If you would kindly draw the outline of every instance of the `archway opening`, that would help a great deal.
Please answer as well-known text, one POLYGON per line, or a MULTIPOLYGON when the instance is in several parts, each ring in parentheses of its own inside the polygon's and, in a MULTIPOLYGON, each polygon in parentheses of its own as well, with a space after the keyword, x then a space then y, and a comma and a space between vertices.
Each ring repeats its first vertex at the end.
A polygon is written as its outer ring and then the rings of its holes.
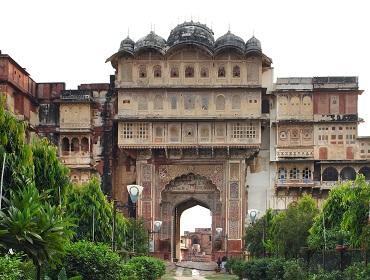
POLYGON ((184 210, 181 214, 179 218, 180 222, 180 260, 184 260, 201 261, 210 260, 212 252, 212 212, 206 207, 199 205, 197 205, 184 210))

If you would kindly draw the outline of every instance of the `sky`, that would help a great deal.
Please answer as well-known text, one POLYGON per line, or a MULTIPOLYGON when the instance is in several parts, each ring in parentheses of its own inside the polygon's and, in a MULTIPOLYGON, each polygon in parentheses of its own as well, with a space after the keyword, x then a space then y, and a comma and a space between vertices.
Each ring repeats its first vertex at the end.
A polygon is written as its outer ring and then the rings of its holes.
POLYGON ((346 75, 359 76, 359 87, 365 91, 359 99, 359 116, 366 121, 359 127, 359 135, 370 135, 370 54, 370 15, 370 2, 365 0, 344 1, 340 0, 253 0, 235 0, 231 1, 207 0, 164 1, 144 0, 139 1, 107 0, 102 1, 88 0, 0 0, 1 16, 0 49, 4 53, 11 55, 21 66, 26 68, 36 82, 65 82, 68 89, 75 89, 79 83, 88 83, 109 82, 109 75, 114 73, 113 68, 104 60, 118 50, 120 42, 129 34, 135 41, 149 33, 153 28, 158 35, 167 39, 171 30, 179 23, 190 20, 203 22, 213 29, 216 38, 226 33, 230 27, 230 31, 247 41, 253 34, 261 41, 263 52, 272 59, 275 77, 308 76, 336 76, 346 75))

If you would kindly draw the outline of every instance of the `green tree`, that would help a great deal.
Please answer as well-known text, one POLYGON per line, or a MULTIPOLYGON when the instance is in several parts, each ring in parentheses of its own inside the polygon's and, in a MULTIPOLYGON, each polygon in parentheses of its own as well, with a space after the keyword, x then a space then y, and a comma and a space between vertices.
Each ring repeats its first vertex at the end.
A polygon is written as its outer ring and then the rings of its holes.
POLYGON ((310 230, 309 245, 315 249, 320 249, 324 248, 324 240, 326 243, 326 248, 333 249, 340 242, 348 243, 352 246, 357 248, 361 246, 361 240, 364 240, 366 233, 366 228, 369 208, 370 194, 370 189, 369 184, 365 182, 364 178, 361 174, 354 182, 350 181, 345 182, 330 191, 328 199, 325 202, 322 210, 319 215, 315 218, 314 224, 310 230), (325 227, 325 240, 324 237, 324 225, 325 227))
POLYGON ((144 255, 148 253, 148 233, 144 226, 144 221, 141 219, 135 220, 137 219, 129 219, 129 221, 127 224, 126 233, 127 234, 123 236, 123 249, 127 251, 135 254, 144 255))
POLYGON ((37 279, 40 279, 41 273, 41 265, 47 262, 52 265, 58 262, 63 254, 64 250, 64 246, 70 239, 73 233, 72 229, 73 225, 68 218, 63 217, 63 213, 60 207, 52 206, 43 200, 34 184, 33 183, 23 188, 11 192, 11 197, 5 210, 0 212, 0 245, 7 250, 11 248, 17 251, 26 253, 28 257, 32 260, 37 269, 37 279))
POLYGON ((57 148, 49 142, 47 138, 41 139, 34 139, 31 146, 32 150, 34 166, 35 180, 36 187, 42 192, 47 192, 49 196, 48 197, 48 201, 55 205, 61 204, 62 198, 68 189, 70 183, 69 176, 69 172, 68 168, 61 163, 58 158, 57 152, 57 148))
POLYGON ((291 203, 288 207, 288 209, 280 213, 273 218, 272 225, 270 233, 271 237, 271 241, 273 245, 272 249, 275 255, 290 258, 297 257, 301 247, 307 246, 307 239, 309 234, 309 230, 312 226, 314 217, 318 214, 318 210, 315 202, 310 195, 305 195, 295 203, 291 203))
POLYGON ((269 240, 270 240, 269 232, 271 227, 273 217, 272 210, 269 208, 264 216, 257 220, 255 224, 247 227, 246 232, 244 239, 246 248, 250 253, 254 257, 261 257, 270 252, 269 240))

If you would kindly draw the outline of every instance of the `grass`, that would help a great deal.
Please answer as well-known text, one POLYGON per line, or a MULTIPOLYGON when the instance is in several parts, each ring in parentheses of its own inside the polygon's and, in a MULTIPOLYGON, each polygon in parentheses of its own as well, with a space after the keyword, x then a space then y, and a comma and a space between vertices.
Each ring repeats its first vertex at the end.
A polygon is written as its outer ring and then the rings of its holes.
POLYGON ((175 276, 176 274, 175 270, 170 270, 172 271, 168 271, 165 275, 161 277, 161 280, 176 280, 175 276))
POLYGON ((234 275, 226 274, 224 274, 221 273, 221 274, 207 275, 203 276, 207 279, 210 280, 238 280, 238 277, 234 275))
POLYGON ((192 276, 192 270, 187 268, 184 268, 183 273, 182 275, 186 277, 187 276, 192 276))

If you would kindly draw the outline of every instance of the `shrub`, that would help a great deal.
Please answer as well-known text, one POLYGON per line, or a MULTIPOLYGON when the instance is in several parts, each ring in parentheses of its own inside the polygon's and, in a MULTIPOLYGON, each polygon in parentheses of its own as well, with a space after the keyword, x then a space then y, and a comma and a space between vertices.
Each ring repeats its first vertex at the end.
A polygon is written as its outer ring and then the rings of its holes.
POLYGON ((370 267, 368 264, 367 266, 363 263, 354 263, 354 264, 346 268, 346 269, 344 272, 344 279, 349 280, 357 280, 370 279, 370 267))
POLYGON ((284 266, 286 261, 283 259, 271 259, 267 267, 267 279, 270 280, 279 280, 283 279, 284 275, 284 266))
POLYGON ((320 271, 314 274, 310 275, 309 280, 342 280, 343 278, 342 273, 339 271, 333 271, 329 272, 322 270, 320 270, 320 271))
POLYGON ((154 280, 158 279, 165 274, 165 270, 166 270, 164 262, 156 258, 152 257, 141 256, 133 258, 123 265, 123 274, 127 279, 150 280, 154 280))
POLYGON ((261 259, 257 259, 251 262, 251 265, 249 273, 246 273, 246 276, 251 280, 255 280, 266 279, 267 277, 267 270, 269 263, 272 260, 267 258, 263 258, 261 259))
POLYGON ((230 270, 231 272, 239 277, 239 279, 241 279, 243 278, 246 264, 246 262, 241 259, 232 258, 226 262, 226 269, 230 270))
POLYGON ((67 273, 68 277, 77 276, 81 275, 83 279, 95 280, 108 279, 116 280, 114 279, 120 279, 122 273, 122 267, 121 260, 118 254, 114 252, 105 244, 97 244, 86 241, 80 241, 69 245, 68 244, 63 262, 64 266, 67 273))
POLYGON ((306 279, 306 276, 301 266, 297 261, 292 260, 290 261, 286 261, 284 265, 284 274, 283 279, 286 280, 301 280, 306 279))
POLYGON ((3 256, 0 256, 0 279, 5 280, 17 280, 21 277, 22 273, 21 268, 21 262, 19 258, 17 257, 11 257, 7 255, 3 256))

